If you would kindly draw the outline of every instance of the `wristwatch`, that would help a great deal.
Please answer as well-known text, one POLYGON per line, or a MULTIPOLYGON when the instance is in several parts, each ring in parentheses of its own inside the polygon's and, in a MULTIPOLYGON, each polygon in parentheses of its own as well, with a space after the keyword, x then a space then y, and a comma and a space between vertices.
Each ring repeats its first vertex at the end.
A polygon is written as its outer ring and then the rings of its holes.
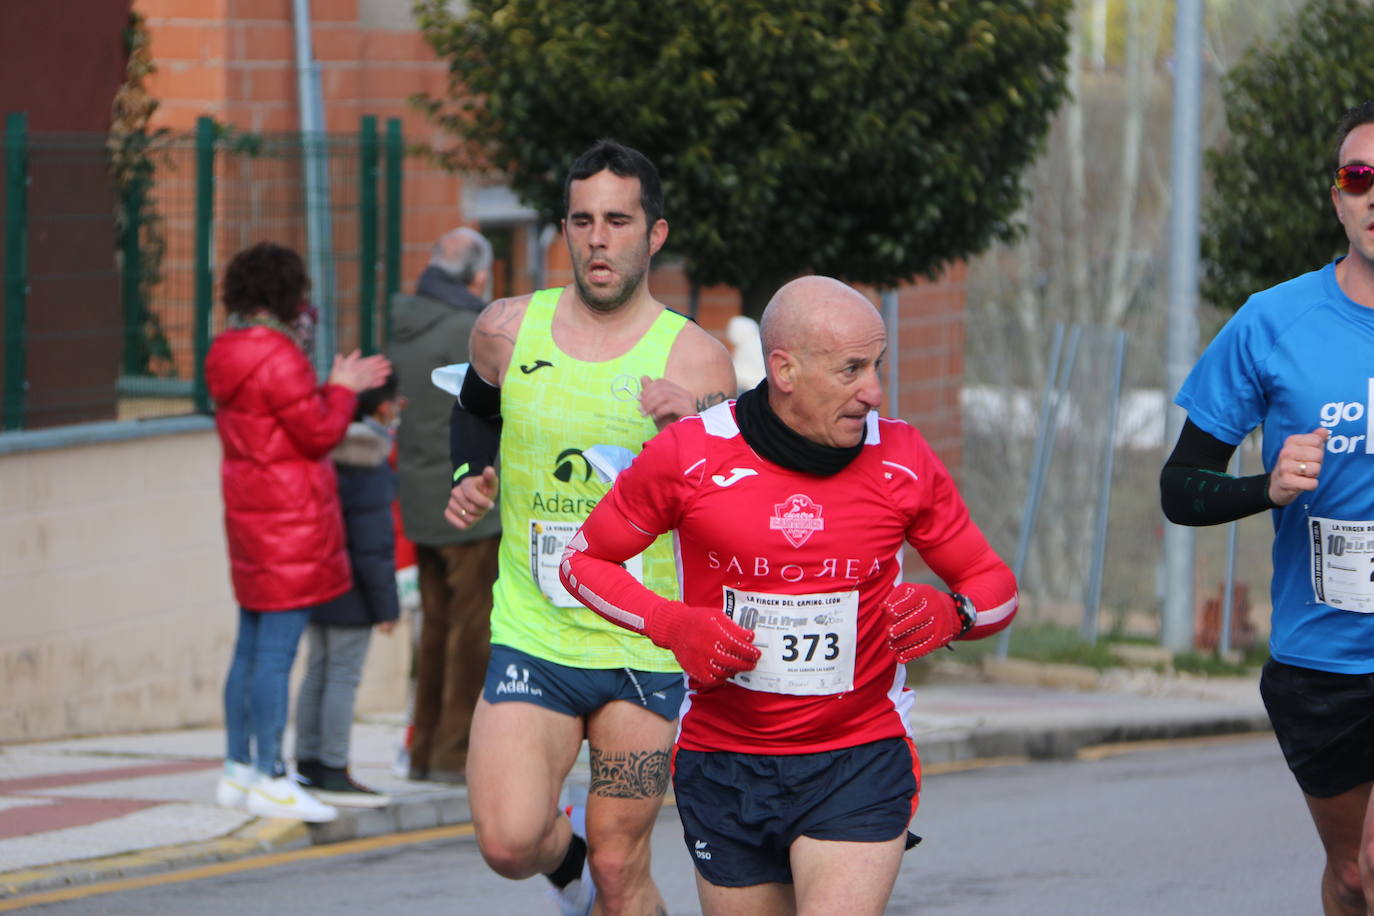
POLYGON ((977 619, 977 612, 971 600, 965 595, 951 592, 956 611, 961 619, 961 629, 956 638, 960 637, 973 628, 977 619))

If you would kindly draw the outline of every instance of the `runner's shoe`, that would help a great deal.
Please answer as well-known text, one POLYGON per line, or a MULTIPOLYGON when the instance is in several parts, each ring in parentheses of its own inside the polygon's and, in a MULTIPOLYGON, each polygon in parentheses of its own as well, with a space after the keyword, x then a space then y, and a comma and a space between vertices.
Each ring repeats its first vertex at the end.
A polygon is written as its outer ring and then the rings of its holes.
POLYGON ((322 823, 335 820, 338 814, 335 808, 316 799, 289 776, 271 777, 259 773, 248 794, 247 808, 249 812, 262 817, 286 818, 315 823, 322 823))
POLYGON ((247 801, 250 788, 255 776, 255 768, 250 765, 226 759, 223 771, 216 788, 216 803, 223 807, 244 810, 247 806, 247 801))
POLYGON ((311 790, 314 796, 322 801, 336 806, 373 808, 382 807, 390 803, 391 799, 387 796, 354 780, 346 768, 338 768, 321 765, 312 775, 311 790))
MULTIPOLYGON (((597 891, 590 875, 589 860, 584 860, 581 876, 561 889, 554 888, 549 891, 558 904, 561 916, 590 916, 597 891)), ((586 809, 584 805, 573 805, 564 810, 571 822, 573 833, 585 840, 586 834, 586 809)))

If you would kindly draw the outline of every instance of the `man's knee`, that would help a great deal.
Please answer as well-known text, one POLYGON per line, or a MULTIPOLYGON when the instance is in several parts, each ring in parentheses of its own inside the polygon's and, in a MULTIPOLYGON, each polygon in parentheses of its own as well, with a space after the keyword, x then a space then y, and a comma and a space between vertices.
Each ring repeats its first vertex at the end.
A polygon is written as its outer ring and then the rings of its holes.
POLYGON ((614 837, 588 848, 588 864, 599 893, 609 902, 628 895, 636 895, 648 879, 649 871, 649 845, 637 837, 614 837))
POLYGON ((1374 906, 1374 835, 1362 840, 1358 858, 1357 876, 1365 890, 1365 894, 1369 899, 1370 903, 1374 906))
POLYGON ((538 872, 538 856, 542 837, 519 837, 497 830, 486 830, 479 828, 476 833, 480 852, 487 865, 498 874, 509 879, 518 880, 531 877, 538 872))
POLYGON ((1328 870, 1332 883, 1332 889, 1341 900, 1345 908, 1351 912, 1361 911, 1365 905, 1364 884, 1362 878, 1362 872, 1367 874, 1369 849, 1362 848, 1356 860, 1338 861, 1328 860, 1328 870))

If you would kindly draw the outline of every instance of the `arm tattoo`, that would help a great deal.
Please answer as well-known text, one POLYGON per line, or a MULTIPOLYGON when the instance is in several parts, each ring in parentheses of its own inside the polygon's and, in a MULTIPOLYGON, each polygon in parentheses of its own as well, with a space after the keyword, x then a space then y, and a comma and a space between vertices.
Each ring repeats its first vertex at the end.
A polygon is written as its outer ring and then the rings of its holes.
POLYGON ((665 795, 669 776, 669 756, 666 750, 606 752, 592 746, 590 751, 591 793, 607 797, 634 799, 659 797, 665 795))
POLYGON ((713 405, 724 402, 727 398, 724 392, 714 392, 701 397, 697 398, 695 404, 697 413, 701 413, 713 405))
POLYGON ((509 328, 521 313, 514 306, 515 302, 511 299, 500 299, 492 302, 484 309, 474 328, 474 335, 495 339, 504 340, 513 346, 515 341, 515 335, 509 328))

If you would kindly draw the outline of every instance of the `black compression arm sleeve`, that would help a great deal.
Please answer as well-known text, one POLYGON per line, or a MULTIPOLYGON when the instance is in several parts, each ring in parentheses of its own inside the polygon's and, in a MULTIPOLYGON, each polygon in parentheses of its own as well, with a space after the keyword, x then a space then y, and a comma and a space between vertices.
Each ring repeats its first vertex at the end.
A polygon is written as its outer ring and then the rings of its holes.
POLYGON ((1236 447, 1213 436, 1186 419, 1175 448, 1160 473, 1161 504, 1166 517, 1176 524, 1194 526, 1221 524, 1252 515, 1274 507, 1268 496, 1269 475, 1265 473, 1236 478, 1225 471, 1236 447))
POLYGON ((498 453, 502 422, 501 416, 483 418, 477 416, 465 409, 460 401, 455 398, 450 419, 450 454, 453 470, 451 485, 457 485, 464 477, 480 475, 485 468, 494 464, 498 453))

